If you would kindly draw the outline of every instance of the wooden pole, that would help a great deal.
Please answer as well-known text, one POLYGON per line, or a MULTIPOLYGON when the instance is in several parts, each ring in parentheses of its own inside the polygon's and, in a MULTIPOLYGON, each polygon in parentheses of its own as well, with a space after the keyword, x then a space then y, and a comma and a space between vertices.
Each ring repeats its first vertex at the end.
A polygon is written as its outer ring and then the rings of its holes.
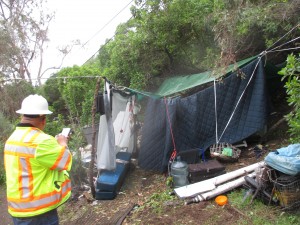
POLYGON ((96 144, 95 142, 96 138, 95 119, 96 109, 97 97, 99 90, 100 85, 100 81, 101 77, 99 77, 97 81, 96 87, 95 89, 93 102, 92 109, 92 133, 93 131, 92 138, 92 144, 91 159, 89 167, 89 181, 92 195, 95 199, 95 189, 93 177, 94 171, 94 167, 96 151, 96 144))

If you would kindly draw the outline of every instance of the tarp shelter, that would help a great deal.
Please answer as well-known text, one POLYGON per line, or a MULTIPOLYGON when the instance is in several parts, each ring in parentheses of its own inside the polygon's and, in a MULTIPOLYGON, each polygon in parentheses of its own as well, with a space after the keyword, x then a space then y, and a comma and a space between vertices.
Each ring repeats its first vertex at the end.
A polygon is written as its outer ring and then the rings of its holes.
POLYGON ((225 73, 222 80, 212 85, 207 85, 210 81, 212 84, 214 79, 209 72, 186 76, 172 78, 163 83, 159 91, 155 94, 156 98, 149 98, 145 114, 144 123, 142 130, 142 137, 138 160, 139 166, 143 169, 164 172, 167 168, 169 160, 174 148, 176 147, 177 152, 185 151, 197 148, 206 150, 210 145, 220 142, 234 143, 244 139, 264 128, 267 121, 268 109, 268 101, 263 63, 260 57, 254 57, 238 63, 239 70, 225 73), (186 97, 176 97, 163 99, 157 97, 169 96, 182 91, 206 84, 208 87, 186 97), (171 128, 174 138, 175 147, 171 136, 171 128), (168 115, 170 119, 169 125, 168 115))

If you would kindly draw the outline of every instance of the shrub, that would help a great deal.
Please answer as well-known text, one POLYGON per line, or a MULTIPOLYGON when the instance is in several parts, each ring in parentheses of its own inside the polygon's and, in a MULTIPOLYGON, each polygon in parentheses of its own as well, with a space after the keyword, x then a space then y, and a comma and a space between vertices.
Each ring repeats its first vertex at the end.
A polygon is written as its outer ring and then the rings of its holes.
POLYGON ((4 142, 9 136, 13 131, 14 127, 8 119, 4 116, 2 112, 0 112, 0 131, 1 137, 0 135, 0 140, 4 142))
POLYGON ((289 131, 291 138, 290 138, 293 143, 299 142, 300 134, 300 97, 299 99, 300 93, 300 54, 296 56, 292 54, 287 57, 286 63, 287 63, 285 67, 280 71, 279 72, 280 75, 284 75, 282 79, 286 80, 285 85, 286 91, 288 96, 287 99, 288 104, 292 106, 293 110, 288 114, 287 113, 286 117, 289 127, 289 131))
MULTIPOLYGON (((0 185, 1 185, 5 184, 6 180, 6 177, 4 168, 4 164, 3 157, 1 157, 0 158, 0 185)), ((3 156, 4 152, 3 153, 4 149, 4 142, 0 141, 0 154, 3 156)))

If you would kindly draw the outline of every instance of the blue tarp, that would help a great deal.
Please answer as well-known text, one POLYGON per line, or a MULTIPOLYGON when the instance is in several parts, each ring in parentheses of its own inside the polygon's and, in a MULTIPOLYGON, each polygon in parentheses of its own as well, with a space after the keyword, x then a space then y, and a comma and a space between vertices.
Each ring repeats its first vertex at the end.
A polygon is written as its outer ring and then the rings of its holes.
POLYGON ((139 154, 139 166, 146 170, 153 170, 163 172, 167 169, 168 162, 171 154, 174 148, 170 127, 172 127, 176 149, 179 152, 197 148, 207 149, 210 145, 216 143, 216 117, 217 119, 217 129, 218 137, 220 142, 234 143, 242 140, 262 129, 266 124, 269 111, 268 100, 263 62, 258 59, 246 64, 237 72, 232 73, 216 84, 216 109, 215 106, 215 97, 214 86, 208 87, 196 93, 186 97, 178 97, 171 99, 167 99, 167 106, 171 124, 169 124, 164 99, 149 99, 145 114, 145 120, 142 130, 142 135, 141 146, 139 154))
POLYGON ((300 144, 294 144, 278 149, 274 152, 270 152, 265 158, 265 162, 271 167, 285 174, 290 175, 296 175, 300 173, 300 144))

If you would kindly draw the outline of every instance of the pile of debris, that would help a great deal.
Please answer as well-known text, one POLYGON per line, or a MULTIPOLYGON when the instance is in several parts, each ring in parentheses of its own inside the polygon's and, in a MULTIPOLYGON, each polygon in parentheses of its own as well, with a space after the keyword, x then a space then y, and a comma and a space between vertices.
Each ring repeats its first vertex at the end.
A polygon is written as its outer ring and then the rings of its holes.
MULTIPOLYGON (((226 173, 224 167, 220 162, 229 162, 237 161, 241 151, 235 146, 224 144, 210 146, 210 153, 213 159, 199 163, 188 164, 189 176, 189 180, 190 184, 175 188, 174 192, 180 199, 184 199, 186 204, 195 203, 211 199, 217 196, 225 193, 235 188, 242 186, 248 190, 244 197, 243 201, 251 197, 250 204, 256 198, 261 200, 266 204, 279 205, 283 210, 297 209, 300 205, 300 144, 291 145, 268 153, 264 160, 254 164, 226 173)), ((259 145, 251 149, 258 158, 264 154, 266 150, 263 146, 259 145)))

